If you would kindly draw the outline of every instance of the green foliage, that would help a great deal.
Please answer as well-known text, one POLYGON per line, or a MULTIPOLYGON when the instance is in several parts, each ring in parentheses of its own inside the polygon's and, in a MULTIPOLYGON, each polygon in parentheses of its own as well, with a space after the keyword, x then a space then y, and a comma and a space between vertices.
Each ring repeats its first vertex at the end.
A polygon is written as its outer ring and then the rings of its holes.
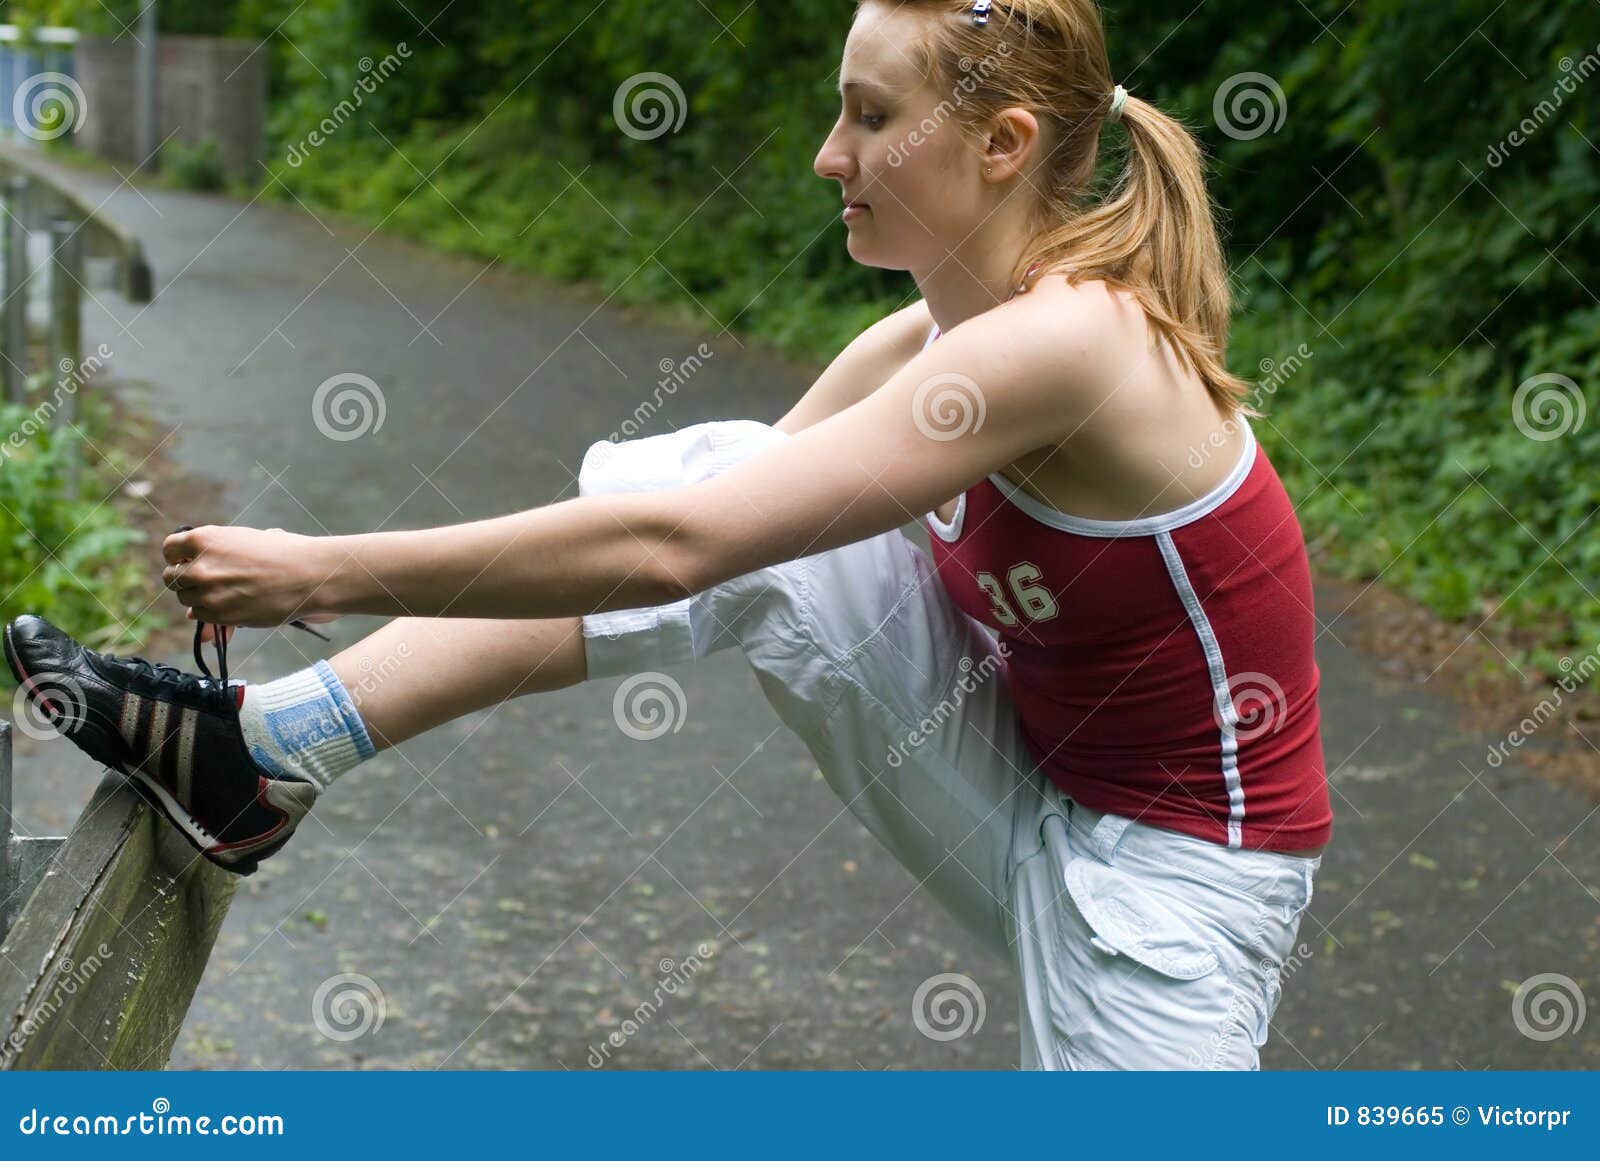
MULTIPOLYGON (((1170 1, 1105 5, 1114 71, 1128 87, 1192 125, 1206 145, 1240 295, 1231 362, 1242 374, 1308 346, 1304 365, 1268 394, 1258 432, 1291 491, 1321 568, 1390 583, 1472 625, 1489 614, 1545 643, 1538 662, 1600 640, 1600 539, 1591 520, 1600 504, 1600 315, 1591 287, 1600 286, 1600 134, 1593 91, 1560 92, 1563 66, 1600 52, 1600 7, 1574 0, 1511 7, 1484 0, 1430 6, 1395 0, 1240 5, 1170 1), (1586 393, 1587 422, 1560 439, 1532 440, 1512 419, 1517 384, 1547 372, 1566 375, 1586 393), (1230 77, 1267 73, 1283 90, 1283 126, 1253 137, 1223 132, 1214 105, 1230 77), (1488 150, 1557 92, 1560 108, 1497 165, 1488 150)), ((906 277, 856 266, 847 256, 834 186, 813 176, 812 158, 838 110, 832 88, 850 5, 798 0, 777 20, 732 2, 706 4, 722 21, 643 0, 617 0, 543 16, 517 0, 416 8, 448 47, 442 50, 390 5, 313 0, 288 19, 286 37, 316 39, 323 79, 291 50, 277 56, 293 97, 276 103, 274 131, 285 138, 331 105, 349 84, 327 68, 410 36, 420 52, 363 126, 351 126, 298 170, 277 173, 298 194, 457 250, 596 285, 618 302, 662 301, 821 359, 915 292, 906 277), (640 142, 618 131, 612 99, 630 76, 669 72, 688 99, 682 131, 640 142)), ((279 4, 256 0, 257 19, 282 18, 279 4)))
POLYGON ((13 404, 0 405, 0 619, 8 620, 23 613, 36 613, 57 622, 92 643, 112 648, 142 641, 159 619, 149 611, 152 585, 148 567, 129 552, 146 538, 106 496, 119 478, 93 459, 85 465, 79 500, 65 500, 67 456, 82 454, 77 435, 53 431, 49 412, 13 404))
POLYGON ((216 191, 225 188, 226 178, 217 141, 209 137, 193 145, 172 139, 160 148, 160 168, 170 181, 180 188, 203 191, 216 191))
MULTIPOLYGON (((1259 436, 1287 482, 1321 568, 1391 583, 1470 625, 1489 614, 1545 643, 1539 661, 1600 642, 1600 470, 1600 243, 1600 76, 1584 72, 1600 52, 1600 7, 1587 0, 1301 1, 1294 4, 1105 0, 1113 75, 1197 130, 1207 150, 1239 295, 1230 359, 1246 375, 1268 360, 1280 369, 1303 342, 1311 356, 1264 394, 1259 436), (1517 385, 1551 373, 1567 376, 1583 395, 1586 421, 1558 439, 1533 440, 1512 419, 1517 385), (1282 90, 1282 126, 1256 135, 1224 132, 1216 109, 1230 79, 1264 73, 1282 90)), ((593 285, 619 303, 660 302, 718 328, 729 324, 801 356, 824 358, 916 291, 906 276, 857 266, 848 256, 835 185, 812 174, 813 157, 839 109, 833 85, 852 6, 847 0, 790 0, 780 10, 725 0, 690 5, 628 0, 565 7, 529 1, 231 0, 162 8, 168 31, 202 19, 271 41, 271 152, 280 159, 354 90, 367 60, 410 47, 404 66, 300 164, 275 163, 282 190, 454 250, 593 285), (620 132, 613 104, 625 81, 651 71, 668 74, 685 94, 683 127, 644 141, 620 132)), ((102 9, 101 0, 29 0, 37 4, 102 9)), ((106 0, 126 20, 136 0, 106 0)))

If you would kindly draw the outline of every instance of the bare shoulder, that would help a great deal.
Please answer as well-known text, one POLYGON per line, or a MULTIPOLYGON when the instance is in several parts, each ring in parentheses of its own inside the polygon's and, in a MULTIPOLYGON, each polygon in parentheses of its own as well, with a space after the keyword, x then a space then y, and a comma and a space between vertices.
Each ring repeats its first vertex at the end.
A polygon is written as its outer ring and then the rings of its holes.
POLYGON ((1028 292, 1003 304, 1007 315, 996 321, 1017 335, 1020 345, 1038 352, 1039 357, 1060 363, 1068 361, 1088 372, 1106 368, 1133 339, 1143 324, 1143 311, 1131 296, 1096 279, 1072 285, 1059 276, 1045 278, 1028 292))
POLYGON ((1062 277, 1045 277, 1027 292, 961 323, 948 334, 952 353, 974 379, 1010 383, 1019 391, 1042 394, 1064 418, 1073 413, 1088 414, 1117 387, 1131 350, 1136 351, 1144 314, 1135 301, 1097 281, 1071 285, 1062 277))
POLYGON ((799 431, 855 404, 889 380, 920 351, 932 330, 933 323, 925 300, 918 300, 884 317, 864 330, 837 355, 802 398, 775 426, 788 433, 799 431))
POLYGON ((896 361, 897 366, 909 361, 923 348, 934 326, 926 301, 921 298, 886 316, 862 333, 859 339, 867 340, 881 357, 896 361))

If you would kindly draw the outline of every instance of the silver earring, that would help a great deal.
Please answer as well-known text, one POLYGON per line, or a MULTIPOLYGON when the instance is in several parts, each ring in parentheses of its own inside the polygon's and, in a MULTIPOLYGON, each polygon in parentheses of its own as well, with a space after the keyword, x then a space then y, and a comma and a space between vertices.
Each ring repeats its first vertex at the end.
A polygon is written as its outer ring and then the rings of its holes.
POLYGON ((985 171, 986 175, 992 173, 992 166, 986 166, 985 171))

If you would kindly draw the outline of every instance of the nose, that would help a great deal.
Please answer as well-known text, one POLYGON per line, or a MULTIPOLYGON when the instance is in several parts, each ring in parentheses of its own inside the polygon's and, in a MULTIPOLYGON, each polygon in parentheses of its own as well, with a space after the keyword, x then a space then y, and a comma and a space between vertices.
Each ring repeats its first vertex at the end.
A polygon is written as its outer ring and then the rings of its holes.
POLYGON ((842 115, 827 136, 814 161, 814 172, 820 177, 839 181, 843 185, 848 184, 855 169, 853 156, 845 144, 845 137, 841 131, 843 120, 842 115))

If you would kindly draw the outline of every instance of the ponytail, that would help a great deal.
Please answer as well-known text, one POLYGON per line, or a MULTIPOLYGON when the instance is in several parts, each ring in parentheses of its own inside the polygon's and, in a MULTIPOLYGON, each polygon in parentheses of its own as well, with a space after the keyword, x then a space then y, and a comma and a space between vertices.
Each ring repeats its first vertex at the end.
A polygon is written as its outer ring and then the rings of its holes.
POLYGON ((1227 370, 1225 356, 1231 308, 1231 289, 1204 176, 1203 159, 1197 140, 1183 125, 1148 102, 1129 95, 1120 116, 1129 137, 1126 165, 1106 199, 1046 231, 1029 253, 1027 261, 1066 267, 1071 282, 1098 277, 1133 294, 1158 332, 1200 378, 1224 411, 1259 416, 1245 401, 1251 386, 1227 370))

